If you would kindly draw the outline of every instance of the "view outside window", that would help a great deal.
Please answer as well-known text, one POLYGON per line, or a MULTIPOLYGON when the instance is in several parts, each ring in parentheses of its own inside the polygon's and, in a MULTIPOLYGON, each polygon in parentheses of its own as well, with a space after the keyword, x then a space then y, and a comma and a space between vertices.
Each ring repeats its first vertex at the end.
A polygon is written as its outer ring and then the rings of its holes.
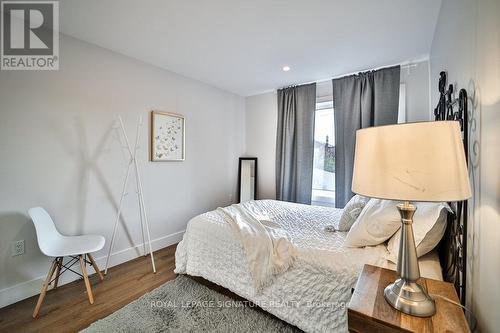
POLYGON ((335 148, 334 117, 333 102, 328 102, 316 103, 314 143, 313 181, 312 190, 312 205, 335 206, 335 148))

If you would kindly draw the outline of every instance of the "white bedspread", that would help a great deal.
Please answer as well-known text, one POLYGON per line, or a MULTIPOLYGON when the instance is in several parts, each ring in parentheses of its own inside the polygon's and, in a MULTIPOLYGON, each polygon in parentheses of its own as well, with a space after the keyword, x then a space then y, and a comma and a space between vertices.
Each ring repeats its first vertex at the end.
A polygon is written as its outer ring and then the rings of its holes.
POLYGON ((259 205, 252 201, 244 205, 238 204, 223 208, 218 208, 218 211, 222 212, 243 247, 246 257, 246 261, 252 277, 255 288, 259 291, 268 283, 272 276, 283 272, 287 270, 293 262, 296 256, 296 251, 287 232, 276 223, 272 221, 265 211, 260 210, 259 205))
POLYGON ((297 256, 293 266, 286 271, 271 278, 271 282, 259 292, 254 287, 242 245, 226 221, 222 212, 215 210, 195 217, 188 224, 186 232, 176 251, 176 273, 199 276, 218 284, 255 303, 267 311, 307 332, 347 332, 347 321, 346 308, 351 296, 351 289, 355 286, 359 273, 365 263, 386 267, 384 256, 388 253, 384 245, 362 248, 345 248, 343 244, 346 232, 324 232, 324 226, 338 224, 342 210, 338 209, 295 204, 270 200, 263 200, 241 204, 245 207, 255 205, 273 221, 286 230, 297 250, 297 256))

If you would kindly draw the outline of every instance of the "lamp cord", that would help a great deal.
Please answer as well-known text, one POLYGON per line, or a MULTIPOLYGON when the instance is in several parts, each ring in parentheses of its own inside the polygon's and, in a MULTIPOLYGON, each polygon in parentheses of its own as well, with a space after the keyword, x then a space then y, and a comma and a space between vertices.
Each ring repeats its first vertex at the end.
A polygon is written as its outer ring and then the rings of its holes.
POLYGON ((462 308, 470 314, 474 325, 473 326, 471 329, 472 332, 475 332, 477 328, 477 319, 474 314, 470 309, 463 305, 459 303, 441 295, 435 294, 430 294, 431 296, 435 298, 439 298, 450 303, 460 307, 462 308))

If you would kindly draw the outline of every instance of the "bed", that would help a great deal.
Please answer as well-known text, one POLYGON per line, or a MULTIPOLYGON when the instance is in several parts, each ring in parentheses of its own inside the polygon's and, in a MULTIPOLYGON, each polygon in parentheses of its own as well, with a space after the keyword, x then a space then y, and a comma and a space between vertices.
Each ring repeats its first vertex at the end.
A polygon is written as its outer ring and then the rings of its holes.
MULTIPOLYGON (((176 273, 201 277, 217 284, 254 303, 279 318, 290 323, 307 332, 347 331, 346 307, 351 297, 351 291, 364 264, 369 264, 394 269, 395 265, 386 260, 387 250, 384 244, 361 248, 348 248, 342 245, 348 232, 326 232, 323 227, 337 224, 342 213, 341 209, 303 205, 271 200, 250 201, 242 205, 254 205, 268 214, 271 219, 288 232, 298 252, 295 262, 288 270, 275 276, 262 288, 258 290, 253 286, 242 245, 218 209, 193 218, 188 224, 186 232, 176 251, 176 273)), ((465 303, 467 268, 467 226, 468 210, 467 201, 450 203, 452 210, 447 217, 446 231, 437 248, 419 259, 421 275, 428 278, 443 280, 453 283, 461 302, 465 303)), ((439 102, 434 112, 436 120, 458 120, 462 126, 466 158, 468 154, 468 126, 467 93, 464 89, 460 90, 458 102, 451 99, 452 86, 447 90, 446 73, 441 71, 439 82, 439 102), (458 110, 454 112, 454 106, 458 106, 458 110)))
MULTIPOLYGON (((370 264, 394 269, 394 265, 385 259, 387 252, 385 244, 362 248, 348 248, 342 245, 347 232, 330 232, 323 230, 326 225, 337 225, 343 209, 303 205, 271 200, 249 201, 240 205, 254 210, 257 208, 268 213, 269 217, 287 231, 298 251, 295 263, 286 272, 277 275, 259 291, 253 286, 243 247, 218 209, 195 217, 188 224, 186 232, 176 251, 176 273, 202 277, 223 287, 254 303, 279 318, 290 323, 307 332, 347 331, 346 306, 351 296, 351 291, 364 264, 370 264)), ((420 259, 422 276, 442 280, 440 261, 436 252, 432 252, 420 259)))

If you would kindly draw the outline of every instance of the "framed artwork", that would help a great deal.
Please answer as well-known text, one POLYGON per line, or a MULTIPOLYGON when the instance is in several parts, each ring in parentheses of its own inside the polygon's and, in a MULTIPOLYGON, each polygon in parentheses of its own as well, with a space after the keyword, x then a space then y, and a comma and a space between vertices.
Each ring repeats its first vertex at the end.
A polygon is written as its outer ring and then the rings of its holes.
POLYGON ((181 161, 185 160, 185 117, 178 114, 156 111, 151 111, 151 145, 150 149, 151 157, 151 161, 181 161))

